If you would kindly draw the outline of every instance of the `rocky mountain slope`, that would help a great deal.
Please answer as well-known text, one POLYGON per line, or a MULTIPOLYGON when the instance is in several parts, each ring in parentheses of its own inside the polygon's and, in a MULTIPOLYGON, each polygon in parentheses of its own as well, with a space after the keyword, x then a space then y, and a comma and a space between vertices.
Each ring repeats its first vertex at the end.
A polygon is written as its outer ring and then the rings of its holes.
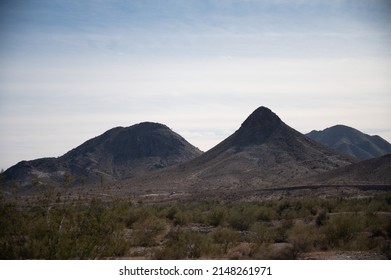
POLYGON ((228 187, 270 187, 290 184, 305 177, 326 172, 352 163, 356 161, 353 157, 343 155, 332 149, 324 146, 298 132, 287 125, 274 113, 268 108, 260 107, 248 117, 237 131, 212 149, 192 160, 151 176, 129 181, 125 184, 130 188, 145 187, 154 188, 158 183, 160 188, 166 187, 174 190, 189 187, 205 187, 209 188, 228 187))
POLYGON ((316 184, 343 185, 357 185, 380 184, 384 184, 391 185, 391 153, 383 156, 358 162, 326 173, 320 175, 315 178, 311 181, 316 184))
POLYGON ((348 154, 356 157, 360 159, 366 159, 378 157, 386 154, 391 153, 391 144, 379 136, 370 136, 350 127, 342 125, 337 125, 321 131, 312 131, 306 135, 322 144, 335 149, 342 153, 348 154))
POLYGON ((391 165, 389 156, 361 162, 356 158, 340 153, 334 149, 323 145, 288 126, 274 113, 269 108, 259 107, 245 120, 237 131, 204 154, 166 126, 160 124, 147 122, 124 128, 120 127, 114 128, 88 141, 58 158, 46 158, 29 161, 23 161, 5 171, 3 175, 10 186, 14 182, 25 188, 40 182, 62 186, 66 184, 83 185, 102 182, 115 183, 119 194, 128 193, 145 193, 149 194, 194 191, 202 192, 207 189, 218 189, 222 192, 230 191, 232 194, 241 189, 254 190, 258 189, 271 190, 304 185, 351 184, 362 183, 390 184, 391 165))
POLYGON ((22 186, 29 186, 36 180, 57 185, 64 184, 64 180, 84 184, 96 182, 121 180, 142 175, 149 172, 187 161, 198 156, 203 153, 165 125, 155 123, 146 122, 128 127, 116 127, 88 141, 58 158, 46 158, 29 161, 23 161, 8 169, 3 174, 7 182, 13 181, 22 186))

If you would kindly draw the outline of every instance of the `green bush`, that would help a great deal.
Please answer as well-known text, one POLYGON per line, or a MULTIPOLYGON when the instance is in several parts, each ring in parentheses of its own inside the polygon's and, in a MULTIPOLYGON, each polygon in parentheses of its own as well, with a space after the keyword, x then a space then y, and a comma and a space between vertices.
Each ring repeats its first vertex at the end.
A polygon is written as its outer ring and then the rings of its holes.
POLYGON ((295 225, 287 231, 287 240, 291 245, 291 258, 295 259, 302 253, 310 251, 316 247, 320 243, 321 243, 323 238, 320 233, 318 229, 313 225, 308 225, 301 223, 295 225))
POLYGON ((390 257, 391 222, 388 215, 391 210, 391 199, 389 195, 382 195, 366 198, 286 198, 277 200, 225 203, 213 201, 197 202, 185 204, 152 204, 134 205, 127 199, 115 199, 104 201, 97 199, 88 199, 81 194, 76 198, 39 183, 37 187, 41 193, 41 197, 18 200, 17 194, 6 200, 0 190, 0 259, 102 259, 136 255, 141 258, 177 259, 216 258, 256 258, 289 259, 299 258, 301 254, 314 250, 342 250, 375 251, 390 257))
POLYGON ((25 223, 25 218, 22 212, 18 209, 14 203, 10 203, 6 202, 2 199, 0 199, 0 259, 21 259, 28 258, 28 253, 25 248, 26 238, 26 234, 28 233, 28 229, 25 223))
POLYGON ((268 222, 278 218, 277 217, 277 212, 271 207, 262 206, 258 208, 256 212, 256 219, 259 221, 266 221, 268 222))
POLYGON ((225 253, 227 252, 229 248, 233 247, 239 240, 240 236, 238 232, 233 230, 229 228, 221 227, 217 227, 211 234, 211 235, 213 242, 218 244, 222 246, 223 248, 223 252, 225 253))
POLYGON ((327 239, 328 244, 332 247, 341 248, 345 248, 349 246, 349 241, 355 238, 355 237, 363 228, 363 223, 361 218, 356 214, 336 214, 329 219, 323 228, 323 232, 327 239))
POLYGON ((227 217, 227 211, 225 208, 221 207, 217 207, 215 208, 209 212, 208 223, 213 226, 223 226, 225 221, 227 217))
POLYGON ((200 233, 189 231, 185 231, 180 229, 174 228, 168 235, 168 239, 163 248, 156 251, 155 256, 156 259, 196 259, 202 256, 211 252, 211 242, 208 236, 200 233))
POLYGON ((273 227, 268 226, 264 223, 256 222, 258 223, 253 224, 250 229, 250 242, 252 242, 258 245, 268 243, 273 243, 276 238, 276 231, 273 227))
POLYGON ((166 212, 165 217, 170 220, 174 220, 174 219, 176 215, 179 211, 178 207, 175 205, 170 207, 166 210, 166 212))
POLYGON ((275 228, 275 242, 278 243, 286 242, 287 240, 288 235, 288 231, 293 225, 293 221, 291 220, 283 220, 280 225, 275 228))
POLYGON ((228 218, 228 222, 230 226, 234 229, 241 231, 247 231, 251 226, 253 224, 257 221, 257 207, 253 205, 249 204, 251 205, 240 205, 240 207, 234 207, 230 209, 228 218))
POLYGON ((325 211, 321 211, 317 216, 315 222, 315 223, 318 227, 323 226, 328 218, 326 213, 325 211))
POLYGON ((137 246, 151 246, 156 245, 158 235, 162 233, 166 229, 166 225, 164 221, 155 217, 150 217, 143 220, 139 220, 133 224, 132 245, 137 246))
MULTIPOLYGON (((110 257, 122 255, 125 253, 127 244, 122 235, 122 229, 117 220, 113 218, 112 208, 103 205, 100 201, 92 200, 89 204, 84 206, 60 205, 54 205, 50 206, 44 205, 24 210, 23 214, 15 207, 8 213, 4 213, 7 218, 9 224, 4 226, 7 230, 1 233, 0 244, 1 257, 7 259, 92 259, 110 257)), ((1 211, 7 211, 7 206, 4 210, 3 206, 1 211)))

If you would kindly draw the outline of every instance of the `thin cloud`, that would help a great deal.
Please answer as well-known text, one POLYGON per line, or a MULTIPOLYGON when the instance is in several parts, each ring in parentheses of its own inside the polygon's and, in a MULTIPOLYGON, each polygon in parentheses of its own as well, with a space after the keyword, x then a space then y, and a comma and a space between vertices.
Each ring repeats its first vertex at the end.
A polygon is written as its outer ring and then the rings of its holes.
POLYGON ((30 1, 26 4, 4 6, 3 1, 0 9, 2 26, 0 30, 3 39, 0 45, 0 129, 1 136, 0 166, 5 168, 23 159, 30 159, 42 156, 57 156, 90 138, 118 125, 127 126, 146 120, 165 123, 204 151, 231 134, 255 108, 261 105, 269 107, 279 115, 290 125, 303 132, 333 125, 338 121, 365 131, 369 129, 387 133, 383 136, 390 140, 389 127, 391 101, 390 96, 391 28, 386 1, 286 1, 247 1, 243 0, 221 1, 97 1, 30 1))

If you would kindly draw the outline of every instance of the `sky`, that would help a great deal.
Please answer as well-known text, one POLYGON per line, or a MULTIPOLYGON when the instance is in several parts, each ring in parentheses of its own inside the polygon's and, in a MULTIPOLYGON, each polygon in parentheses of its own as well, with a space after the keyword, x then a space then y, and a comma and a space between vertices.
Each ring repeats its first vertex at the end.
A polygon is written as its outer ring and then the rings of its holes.
POLYGON ((266 106, 276 113, 286 124, 303 133, 323 129, 338 124, 351 126, 367 134, 379 135, 391 143, 391 1, 384 0, 132 0, 1 0, 0 6, 0 168, 5 169, 22 160, 60 156, 91 138, 117 126, 129 126, 145 121, 161 122, 204 151, 210 149, 238 129, 247 116, 260 106, 266 106))

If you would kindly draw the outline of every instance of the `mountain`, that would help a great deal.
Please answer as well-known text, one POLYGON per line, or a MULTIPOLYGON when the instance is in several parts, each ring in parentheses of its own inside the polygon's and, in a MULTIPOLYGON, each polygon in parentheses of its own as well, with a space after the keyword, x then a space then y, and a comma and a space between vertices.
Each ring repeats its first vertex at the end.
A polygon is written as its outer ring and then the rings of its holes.
POLYGON ((322 174, 313 180, 312 183, 322 184, 341 185, 349 185, 386 184, 391 185, 391 153, 383 156, 376 158, 365 160, 322 174))
POLYGON ((7 182, 15 181, 22 186, 31 185, 34 180, 55 184, 64 184, 64 180, 78 181, 82 184, 104 181, 112 181, 139 176, 147 173, 186 161, 200 155, 202 152, 190 144, 186 140, 166 126, 158 123, 145 122, 128 127, 117 127, 107 131, 101 135, 89 140, 58 158, 45 158, 29 161, 23 161, 8 169, 4 173, 7 182))
POLYGON ((342 125, 337 125, 321 131, 314 130, 307 134, 306 135, 322 144, 335 149, 342 153, 348 154, 356 157, 360 159, 366 159, 378 157, 386 154, 391 153, 391 144, 379 136, 370 136, 350 127, 342 125))
POLYGON ((259 107, 245 120, 237 131, 212 149, 192 160, 151 176, 130 181, 126 184, 134 188, 147 186, 152 188, 158 184, 160 189, 166 187, 172 190, 188 187, 237 187, 256 186, 269 187, 280 185, 292 184, 295 180, 308 176, 319 174, 350 164, 356 160, 352 157, 341 154, 334 150, 324 146, 286 125, 278 116, 269 109, 264 107, 259 107))

